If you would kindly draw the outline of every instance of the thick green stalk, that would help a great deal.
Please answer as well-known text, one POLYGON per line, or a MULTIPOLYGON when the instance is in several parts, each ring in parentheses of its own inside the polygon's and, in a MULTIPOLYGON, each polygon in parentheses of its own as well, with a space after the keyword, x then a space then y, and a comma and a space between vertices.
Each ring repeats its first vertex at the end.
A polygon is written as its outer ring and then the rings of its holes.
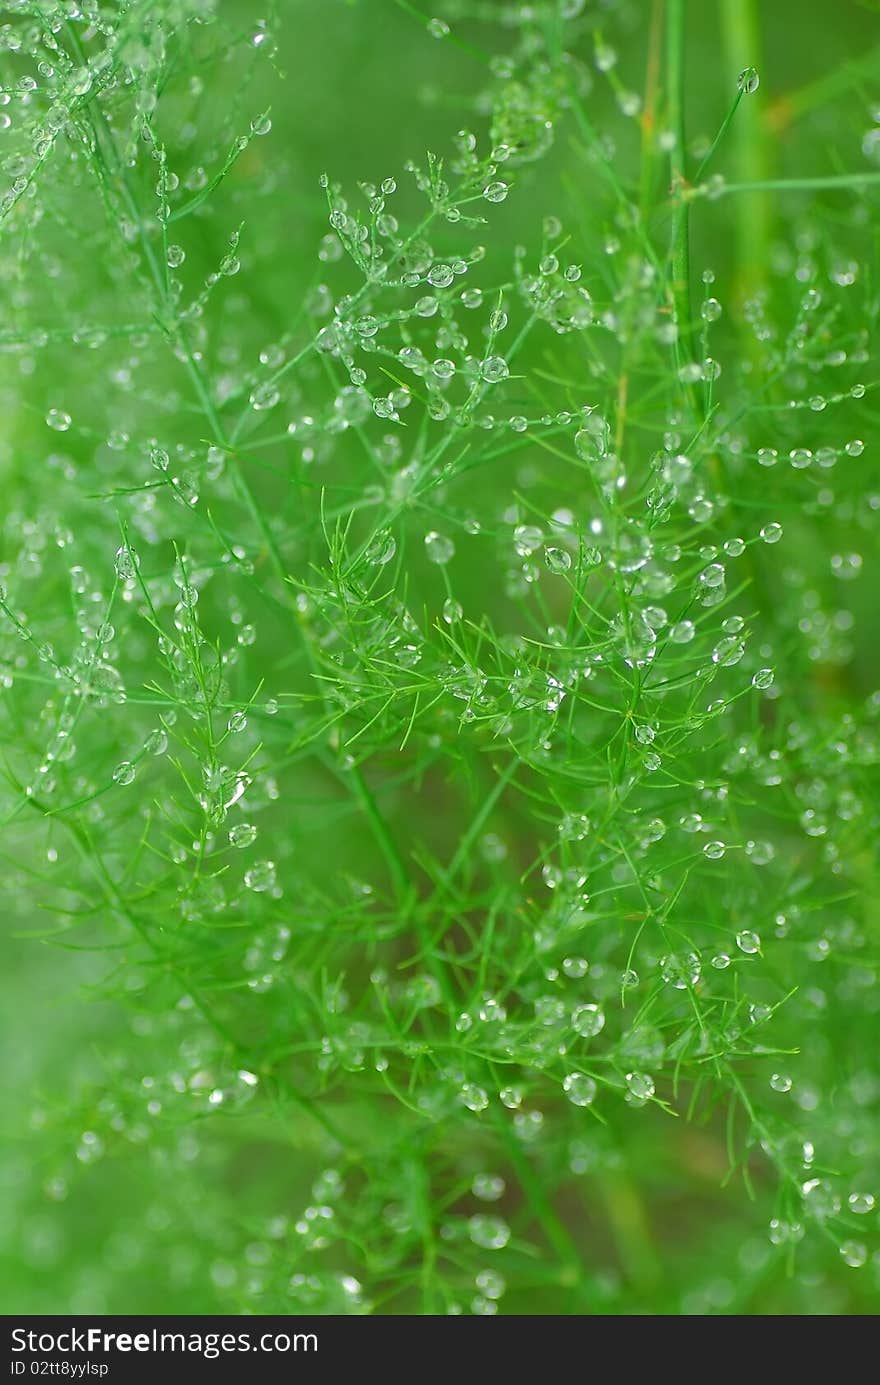
POLYGON ((769 179, 756 181, 727 183, 720 191, 721 196, 736 194, 763 192, 784 192, 856 189, 863 186, 875 186, 880 184, 880 172, 853 172, 845 174, 786 179, 769 179))
POLYGON ((652 6, 645 80, 644 105, 641 123, 640 207, 642 222, 647 222, 655 189, 655 157, 657 149, 658 98, 661 76, 664 11, 664 0, 652 0, 652 6))
MULTIPOLYGON (((666 47, 666 77, 669 126, 672 138, 670 153, 670 182, 673 199, 673 212, 670 251, 670 286, 678 332, 676 347, 676 363, 679 369, 693 359, 692 318, 690 287, 689 206, 684 194, 687 186, 686 171, 684 95, 684 38, 685 0, 669 0, 667 10, 666 47)), ((691 403, 690 392, 685 386, 685 391, 691 403)))
MULTIPOLYGON (((761 286, 766 270, 771 229, 772 203, 764 191, 757 191, 739 200, 734 212, 733 228, 736 251, 736 297, 746 298, 761 286)), ((762 43, 758 0, 721 0, 720 10, 725 78, 734 83, 738 72, 751 65, 760 71, 762 43)), ((770 175, 770 149, 761 117, 761 97, 749 95, 743 100, 732 133, 732 173, 738 183, 764 183, 770 175)))

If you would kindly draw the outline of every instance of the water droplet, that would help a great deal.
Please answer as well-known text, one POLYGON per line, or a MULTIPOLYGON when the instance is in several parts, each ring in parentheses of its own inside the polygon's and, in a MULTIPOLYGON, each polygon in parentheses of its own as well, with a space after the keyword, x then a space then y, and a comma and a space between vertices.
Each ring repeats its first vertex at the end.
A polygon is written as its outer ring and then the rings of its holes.
POLYGON ((774 671, 769 668, 761 668, 753 675, 752 684, 755 688, 762 689, 766 689, 773 685, 774 679, 774 671))
POLYGON ((764 526, 760 531, 760 537, 765 543, 774 544, 780 540, 783 532, 782 527, 778 522, 771 522, 764 526))
POLYGON ((70 428, 72 420, 70 414, 58 408, 52 408, 47 412, 45 421, 50 428, 59 432, 65 432, 70 428))
POLYGON ((736 943, 738 948, 746 955, 753 955, 759 953, 761 949, 761 938, 756 932, 749 930, 742 930, 736 934, 736 943))
POLYGON ((559 821, 558 831, 561 838, 567 841, 583 841, 590 832, 591 824, 589 817, 584 814, 568 813, 559 821))
POLYGON ((524 1094, 521 1088, 516 1086, 505 1086, 499 1092, 499 1099, 504 1106, 508 1109, 516 1110, 521 1106, 524 1094))
POLYGON ((600 1005, 592 1003, 576 1006, 571 1015, 571 1024, 576 1033, 583 1037, 592 1038, 599 1034, 605 1026, 605 1013, 600 1005))
POLYGON ((484 187, 482 194, 485 200, 494 203, 499 203, 504 201, 508 194, 509 189, 508 184, 502 181, 496 181, 490 183, 484 187))
POLYGON ((755 67, 751 66, 742 70, 737 79, 737 87, 739 91, 744 94, 752 94, 758 89, 760 81, 759 73, 755 67))
POLYGON ((703 853, 709 860, 717 860, 723 858, 727 849, 723 842, 716 840, 705 844, 703 848, 703 853))
POLYGON ((273 862, 269 860, 255 863, 244 875, 244 885, 250 890, 256 892, 263 892, 271 890, 276 882, 276 867, 273 862))
POLYGON ((572 979, 580 979, 587 974, 589 967, 588 961, 582 957, 567 957, 563 959, 562 968, 563 973, 568 977, 572 979))
POLYGON ((460 300, 465 308, 472 310, 480 307, 483 301, 483 291, 475 286, 464 289, 460 295, 460 300))
POLYGON ((824 1220, 837 1215, 840 1210, 840 1199, 831 1183, 826 1180, 818 1178, 813 1178, 804 1183, 801 1190, 806 1204, 811 1214, 820 1220, 824 1220))
POLYGON ((876 1204, 876 1200, 873 1194, 866 1192, 852 1192, 848 1198, 848 1206, 850 1211, 858 1215, 864 1215, 869 1213, 874 1210, 876 1204))
POLYGON ((795 1244, 802 1240, 804 1235, 804 1228, 802 1224, 797 1222, 790 1222, 774 1217, 769 1224, 769 1239, 773 1245, 795 1244))
POLYGON ((116 552, 115 559, 115 570, 120 580, 127 581, 133 580, 139 567, 139 559, 135 551, 126 545, 122 545, 116 552))
POLYGON ((637 610, 631 610, 614 617, 609 626, 609 633, 628 667, 635 668, 644 667, 652 662, 656 653, 656 633, 643 613, 637 610))
POLYGON ((625 1079, 629 1094, 637 1103, 643 1103, 650 1099, 655 1093, 655 1084, 650 1075, 639 1072, 628 1072, 625 1079))
POLYGON ((513 535, 516 552, 521 557, 529 557, 538 549, 543 541, 543 531, 535 525, 517 525, 513 535))
POLYGON ((602 458, 607 454, 610 443, 610 429, 606 420, 600 415, 593 413, 587 417, 582 428, 577 431, 574 438, 575 449, 583 460, 594 462, 602 458))
POLYGON ((430 36, 436 39, 442 39, 448 36, 450 32, 450 26, 444 19, 435 17, 430 19, 427 24, 427 29, 430 36))
POLYGON ((440 288, 448 287, 454 280, 454 272, 450 265, 441 263, 432 265, 427 276, 428 281, 432 286, 440 288))
POLYGON ((841 1257, 847 1265, 853 1268, 860 1268, 867 1262, 868 1254, 867 1248, 863 1243, 852 1240, 846 1240, 839 1248, 841 1257))
POLYGON ((701 971, 701 961, 699 955, 693 951, 686 954, 670 954, 662 958, 660 963, 661 975, 666 983, 679 990, 685 990, 696 985, 700 981, 701 971))
POLYGON ((570 1073, 563 1079, 563 1090, 573 1105, 580 1106, 589 1106, 594 1101, 597 1091, 597 1085, 594 1079, 587 1075, 579 1073, 570 1073))
POLYGON ((548 547, 545 551, 545 564, 552 573, 560 574, 570 569, 572 561, 571 555, 566 550, 556 547, 548 547))
POLYGON ((86 1164, 94 1162, 101 1158, 104 1152, 104 1143, 101 1137, 94 1131, 86 1130, 81 1135, 76 1151, 76 1156, 79 1161, 86 1164))
POLYGON ((179 245, 173 244, 168 246, 166 260, 169 267, 173 269, 180 267, 184 262, 186 258, 185 250, 179 245))
POLYGON ((510 1238, 510 1228, 502 1218, 483 1214, 478 1214, 470 1218, 468 1222, 468 1230, 470 1238, 474 1244, 484 1249, 493 1250, 501 1249, 506 1246, 510 1238))
POLYGON ((393 560, 397 549, 396 539, 390 530, 382 530, 372 539, 367 548, 365 554, 366 561, 373 566, 383 566, 393 560))
POLYGON ((491 383, 497 383, 506 379, 509 373, 509 368, 505 359, 497 355, 493 355, 486 358, 481 365, 481 375, 484 381, 491 383))
POLYGON ((129 761, 122 761, 114 770, 112 776, 113 782, 119 785, 125 786, 131 784, 134 780, 136 771, 134 765, 129 761))
POLYGON ((250 394, 251 407, 256 411, 266 411, 275 407, 281 399, 281 393, 275 384, 267 381, 257 386, 250 394))
POLYGON ((502 1297, 506 1289, 506 1282, 503 1275, 493 1270, 480 1270, 475 1277, 475 1284, 479 1291, 487 1298, 494 1301, 502 1297))
POLYGON ((334 1202, 342 1195, 345 1189, 345 1183, 339 1171, 334 1168, 327 1168, 318 1175, 312 1187, 312 1197, 316 1203, 320 1205, 334 1202))
POLYGON ((450 597, 444 603, 442 610, 443 619, 448 624, 454 624, 460 621, 463 616, 463 608, 460 602, 450 597))
POLYGON ((448 563, 455 554, 455 545, 451 538, 436 531, 430 531, 425 537, 424 541, 427 558, 433 563, 442 566, 448 563))
POLYGON ((230 844, 237 848, 244 848, 252 844, 257 836, 257 827, 247 822, 234 825, 229 831, 228 837, 230 844))
MULTIPOLYGON (((498 1000, 488 995, 480 1003, 478 1013, 480 1021, 484 1023, 502 1023, 507 1017, 506 1009, 498 1000)), ((495 846, 497 850, 498 839, 495 839, 495 846)), ((504 859, 503 856, 494 859, 504 859)), ((490 853, 489 859, 493 859, 490 853)))
POLYGON ((481 1087, 475 1084, 466 1083, 460 1088, 459 1099, 462 1105, 474 1112, 479 1112, 488 1108, 489 1100, 487 1092, 481 1087))
POLYGON ((497 1201, 503 1196, 506 1188, 505 1180, 499 1175, 488 1173, 478 1173, 473 1177, 471 1188, 473 1196, 482 1201, 492 1202, 497 1201))
POLYGON ((725 580, 725 570, 723 565, 719 563, 711 563, 700 573, 699 580, 701 586, 708 588, 715 588, 721 586, 725 580))
POLYGON ((787 1075, 778 1073, 773 1073, 770 1078, 770 1084, 771 1089, 779 1093, 788 1093, 792 1090, 793 1084, 791 1077, 787 1075))

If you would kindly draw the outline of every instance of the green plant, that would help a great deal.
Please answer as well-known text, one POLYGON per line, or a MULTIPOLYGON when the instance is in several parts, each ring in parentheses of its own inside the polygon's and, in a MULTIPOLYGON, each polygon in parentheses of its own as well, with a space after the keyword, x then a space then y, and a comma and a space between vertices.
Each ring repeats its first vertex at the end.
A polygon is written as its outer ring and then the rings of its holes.
POLYGON ((264 19, 223 0, 136 0, 104 6, 24 0, 4 7, 2 262, 15 312, 0 333, 7 356, 2 641, 5 896, 24 982, 11 999, 29 1062, 12 1090, 40 1093, 10 1169, 22 1220, 7 1278, 28 1310, 611 1313, 862 1312, 876 1292, 876 869, 878 717, 866 573, 880 499, 872 492, 878 140, 863 95, 874 69, 852 62, 768 106, 757 72, 758 5, 514 3, 444 0, 442 20, 410 4, 279 5, 264 19), (418 130, 355 172, 342 133, 356 117, 391 130, 420 92, 427 129, 466 127, 422 157, 418 130), (296 25, 307 55, 328 24, 338 52, 301 109, 280 77, 296 25), (340 152, 319 182, 313 125, 328 111, 340 152), (390 56, 404 95, 366 110, 390 56), (371 55, 356 77, 345 63, 352 24, 371 55), (53 998, 34 1034, 35 995, 53 998))

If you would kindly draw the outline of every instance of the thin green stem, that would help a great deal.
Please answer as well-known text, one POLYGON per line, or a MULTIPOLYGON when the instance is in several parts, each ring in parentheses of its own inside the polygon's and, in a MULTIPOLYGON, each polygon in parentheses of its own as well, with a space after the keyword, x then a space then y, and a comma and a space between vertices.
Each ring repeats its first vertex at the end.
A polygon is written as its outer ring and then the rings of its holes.
POLYGON ((738 89, 734 98, 709 150, 700 164, 694 176, 694 183, 699 184, 702 179, 718 148, 722 142, 731 124, 742 99, 743 92, 738 89))

